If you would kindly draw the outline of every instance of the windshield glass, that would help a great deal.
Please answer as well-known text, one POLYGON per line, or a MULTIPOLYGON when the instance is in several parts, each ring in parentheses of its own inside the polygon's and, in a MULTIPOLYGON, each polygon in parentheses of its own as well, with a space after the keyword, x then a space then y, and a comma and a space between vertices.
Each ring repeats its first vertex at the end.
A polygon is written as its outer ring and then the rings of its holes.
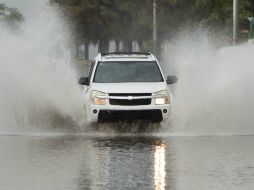
POLYGON ((146 62, 138 61, 129 61, 131 62, 124 61, 120 62, 116 61, 112 62, 99 62, 96 69, 94 78, 94 82, 101 83, 113 83, 134 82, 163 82, 163 79, 161 73, 157 64, 155 61, 144 61, 146 62))

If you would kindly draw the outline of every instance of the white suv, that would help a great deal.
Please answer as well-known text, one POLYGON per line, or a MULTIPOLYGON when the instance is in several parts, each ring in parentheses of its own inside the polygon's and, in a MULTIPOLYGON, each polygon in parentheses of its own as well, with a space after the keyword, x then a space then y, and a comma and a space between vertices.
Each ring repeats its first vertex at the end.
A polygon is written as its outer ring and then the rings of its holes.
POLYGON ((144 120, 154 122, 160 122, 170 116, 171 92, 168 85, 176 82, 177 78, 174 76, 168 76, 166 80, 154 55, 150 53, 130 52, 118 52, 116 53, 110 53, 100 54, 96 56, 92 64, 88 77, 81 77, 79 80, 79 84, 83 85, 82 95, 85 100, 85 108, 87 115, 88 122, 124 121, 144 120))

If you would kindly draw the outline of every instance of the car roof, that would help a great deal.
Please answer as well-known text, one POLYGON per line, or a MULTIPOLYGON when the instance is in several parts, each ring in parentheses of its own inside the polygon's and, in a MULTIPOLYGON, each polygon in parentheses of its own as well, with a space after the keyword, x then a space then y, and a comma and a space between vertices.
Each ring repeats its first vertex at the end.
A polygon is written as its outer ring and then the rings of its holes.
POLYGON ((101 53, 96 56, 95 60, 100 61, 156 61, 156 59, 154 55, 152 53, 148 52, 113 52, 109 53, 101 53))

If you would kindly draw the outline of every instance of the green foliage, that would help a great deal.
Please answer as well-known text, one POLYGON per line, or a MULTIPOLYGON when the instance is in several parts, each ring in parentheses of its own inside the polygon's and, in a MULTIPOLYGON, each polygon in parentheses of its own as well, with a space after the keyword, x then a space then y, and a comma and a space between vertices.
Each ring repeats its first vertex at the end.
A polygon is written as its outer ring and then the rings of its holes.
MULTIPOLYGON (((96 43, 99 41, 107 41, 111 40, 122 41, 128 46, 129 42, 134 40, 138 41, 140 46, 144 49, 151 49, 152 29, 152 18, 153 0, 140 0, 136 1, 132 0, 51 0, 52 3, 58 5, 70 21, 75 24, 75 31, 77 39, 77 42, 91 42, 96 43)), ((183 28, 187 26, 193 26, 205 29, 216 36, 219 34, 231 36, 232 30, 232 14, 233 0, 157 0, 158 8, 158 31, 159 41, 162 41, 166 39, 172 39, 183 28)), ((254 14, 254 0, 240 0, 240 6, 241 8, 240 13, 241 23, 247 23, 246 18, 254 14)))

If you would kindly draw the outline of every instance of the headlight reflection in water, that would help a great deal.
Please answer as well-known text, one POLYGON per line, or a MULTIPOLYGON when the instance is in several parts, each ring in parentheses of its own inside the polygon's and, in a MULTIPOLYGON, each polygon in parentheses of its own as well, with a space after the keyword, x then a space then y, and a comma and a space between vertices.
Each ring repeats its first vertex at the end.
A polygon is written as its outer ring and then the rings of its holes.
POLYGON ((155 190, 165 190, 165 182, 166 172, 165 168, 166 164, 165 159, 165 146, 164 144, 160 144, 155 146, 154 159, 154 183, 155 190))

